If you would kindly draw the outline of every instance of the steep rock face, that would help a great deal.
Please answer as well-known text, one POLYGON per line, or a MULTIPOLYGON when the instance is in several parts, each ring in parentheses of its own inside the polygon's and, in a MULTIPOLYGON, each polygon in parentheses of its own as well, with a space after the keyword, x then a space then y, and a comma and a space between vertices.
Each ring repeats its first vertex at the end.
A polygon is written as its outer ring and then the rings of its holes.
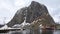
POLYGON ((33 1, 32 1, 31 5, 28 7, 27 11, 26 22, 29 22, 30 23, 36 19, 34 18, 36 18, 44 14, 44 13, 48 13, 47 8, 43 5, 37 2, 33 1))
POLYGON ((24 16, 26 9, 26 8, 27 7, 23 8, 17 11, 15 15, 12 20, 8 23, 7 22, 8 27, 11 27, 16 24, 21 24, 24 20, 24 18, 25 14, 24 16))
POLYGON ((25 19, 28 24, 29 23, 33 22, 36 18, 40 16, 44 18, 49 22, 47 23, 54 23, 54 21, 51 16, 50 16, 46 7, 46 6, 34 1, 33 0, 29 6, 18 10, 12 20, 8 23, 6 24, 10 27, 13 26, 15 24, 21 24, 25 19), (27 18, 25 18, 25 17, 26 17, 27 18))

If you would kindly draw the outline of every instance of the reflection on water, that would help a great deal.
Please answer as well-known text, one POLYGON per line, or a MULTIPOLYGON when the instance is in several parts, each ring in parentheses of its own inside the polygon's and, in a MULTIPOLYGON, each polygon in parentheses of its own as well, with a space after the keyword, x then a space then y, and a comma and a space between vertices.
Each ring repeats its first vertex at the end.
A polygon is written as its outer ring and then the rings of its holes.
POLYGON ((56 34, 60 34, 60 30, 56 30, 52 33, 56 34))
MULTIPOLYGON (((40 34, 60 34, 60 30, 40 30, 40 34)), ((30 34, 30 30, 25 30, 23 31, 11 31, 7 33, 0 33, 1 34, 30 34)))
POLYGON ((42 30, 41 34, 53 34, 53 30, 42 30))

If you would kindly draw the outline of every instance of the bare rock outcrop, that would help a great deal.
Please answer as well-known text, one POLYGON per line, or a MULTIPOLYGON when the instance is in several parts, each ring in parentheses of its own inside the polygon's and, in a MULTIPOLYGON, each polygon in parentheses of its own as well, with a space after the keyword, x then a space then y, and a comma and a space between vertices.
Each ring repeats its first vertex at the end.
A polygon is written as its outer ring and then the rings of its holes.
POLYGON ((26 20, 26 23, 32 23, 36 18, 41 16, 42 17, 48 21, 47 23, 53 23, 54 24, 55 23, 53 19, 48 12, 48 11, 45 5, 39 3, 34 1, 32 1, 30 5, 27 7, 22 8, 18 10, 12 20, 8 23, 6 24, 10 27, 16 24, 20 24, 23 23, 24 20, 26 20))

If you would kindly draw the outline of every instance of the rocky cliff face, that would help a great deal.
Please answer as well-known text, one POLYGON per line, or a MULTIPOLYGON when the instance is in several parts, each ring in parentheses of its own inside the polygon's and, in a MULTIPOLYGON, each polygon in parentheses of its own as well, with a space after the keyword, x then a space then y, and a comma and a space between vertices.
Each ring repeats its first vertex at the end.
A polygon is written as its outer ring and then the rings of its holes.
POLYGON ((13 26, 15 24, 21 24, 25 19, 27 23, 29 23, 33 22, 36 18, 40 16, 43 17, 49 22, 47 23, 54 23, 54 21, 50 15, 49 14, 47 9, 45 5, 39 3, 34 1, 32 1, 30 5, 28 7, 24 7, 24 8, 18 10, 12 20, 8 23, 6 24, 10 27, 13 26), (46 17, 47 18, 45 18, 45 17, 46 17))
POLYGON ((31 22, 33 21, 38 17, 44 14, 44 13, 48 13, 47 8, 43 5, 37 2, 32 1, 31 5, 28 7, 27 11, 26 22, 32 23, 31 22))
POLYGON ((11 27, 16 24, 21 24, 24 20, 25 15, 24 15, 26 10, 26 6, 25 8, 19 9, 16 13, 12 20, 8 23, 7 22, 8 27, 11 27))

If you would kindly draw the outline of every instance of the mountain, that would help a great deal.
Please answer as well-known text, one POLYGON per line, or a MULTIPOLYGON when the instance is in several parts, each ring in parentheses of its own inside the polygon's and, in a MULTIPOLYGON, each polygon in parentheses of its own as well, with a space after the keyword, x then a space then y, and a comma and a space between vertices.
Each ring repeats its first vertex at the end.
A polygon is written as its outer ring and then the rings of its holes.
POLYGON ((20 24, 24 22, 25 19, 26 21, 26 23, 32 23, 36 18, 41 17, 42 17, 48 21, 47 23, 53 23, 54 24, 55 23, 53 19, 48 12, 47 7, 46 6, 35 1, 32 1, 30 5, 28 7, 24 7, 18 10, 17 11, 15 15, 12 20, 8 23, 7 22, 8 27, 11 27, 16 24, 20 24))
POLYGON ((5 25, 0 25, 0 28, 4 26, 5 25))

